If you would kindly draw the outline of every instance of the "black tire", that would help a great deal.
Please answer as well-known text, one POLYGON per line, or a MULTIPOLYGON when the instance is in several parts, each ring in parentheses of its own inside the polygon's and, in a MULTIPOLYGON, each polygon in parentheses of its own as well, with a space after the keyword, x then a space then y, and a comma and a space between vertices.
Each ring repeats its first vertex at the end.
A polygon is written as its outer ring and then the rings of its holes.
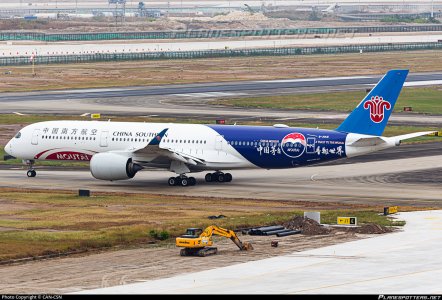
POLYGON ((188 256, 187 250, 185 249, 181 249, 180 252, 180 256, 188 256))
POLYGON ((187 178, 181 178, 181 186, 185 187, 190 185, 190 180, 187 178))
POLYGON ((28 170, 27 173, 27 177, 35 177, 36 175, 36 171, 34 170, 28 170))
POLYGON ((230 173, 226 173, 225 176, 225 181, 227 182, 231 182, 233 178, 231 174, 230 173))
POLYGON ((190 186, 195 186, 196 184, 196 179, 194 177, 190 177, 189 180, 190 186))
POLYGON ((205 176, 205 181, 208 182, 212 182, 213 181, 213 177, 211 173, 207 173, 205 176))
POLYGON ((225 182, 226 180, 225 174, 221 173, 219 174, 217 174, 217 181, 220 182, 225 182))
POLYGON ((177 185, 177 181, 175 177, 170 177, 168 180, 169 187, 170 186, 175 186, 177 185))

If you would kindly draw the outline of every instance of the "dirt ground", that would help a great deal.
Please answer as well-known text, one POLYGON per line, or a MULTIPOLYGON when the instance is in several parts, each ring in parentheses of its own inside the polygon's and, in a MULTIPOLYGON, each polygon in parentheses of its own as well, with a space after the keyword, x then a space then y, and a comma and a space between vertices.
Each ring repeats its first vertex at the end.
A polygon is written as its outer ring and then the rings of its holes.
POLYGON ((296 235, 279 238, 272 236, 240 236, 241 240, 251 242, 254 247, 254 251, 242 252, 228 239, 217 239, 215 243, 219 250, 217 255, 202 258, 198 257, 179 257, 179 249, 172 245, 160 247, 150 246, 143 248, 127 250, 113 251, 85 256, 62 258, 31 262, 14 265, 0 266, 0 293, 67 293, 87 289, 98 288, 168 277, 179 274, 201 271, 288 254, 369 237, 371 236, 338 231, 328 235, 296 235), (271 247, 271 241, 278 241, 278 247, 271 247))
POLYGON ((314 27, 339 27, 387 25, 387 23, 379 22, 343 22, 338 19, 330 18, 326 18, 321 21, 308 21, 308 15, 300 14, 298 20, 292 20, 286 17, 292 17, 295 13, 272 17, 270 13, 266 16, 260 13, 251 14, 247 12, 234 11, 226 15, 220 15, 212 17, 208 16, 170 17, 168 18, 164 17, 157 19, 149 19, 127 18, 124 24, 119 23, 115 25, 115 18, 105 17, 90 19, 75 19, 65 20, 61 19, 57 20, 42 19, 31 22, 17 19, 10 20, 0 20, 0 30, 7 30, 16 31, 20 30, 33 31, 43 31, 48 33, 91 32, 122 32, 184 30, 210 30, 243 29, 279 28, 314 27))
POLYGON ((96 63, 48 65, 35 65, 36 76, 32 76, 32 66, 0 67, 0 73, 9 73, 1 77, 0 92, 82 88, 133 86, 227 81, 250 80, 265 80, 295 78, 324 77, 363 75, 383 74, 386 70, 400 67, 410 69, 412 73, 421 72, 441 71, 442 67, 442 61, 440 57, 440 51, 412 51, 408 52, 370 53, 362 54, 295 56, 232 58, 222 58, 183 60, 139 61, 103 63, 96 63))

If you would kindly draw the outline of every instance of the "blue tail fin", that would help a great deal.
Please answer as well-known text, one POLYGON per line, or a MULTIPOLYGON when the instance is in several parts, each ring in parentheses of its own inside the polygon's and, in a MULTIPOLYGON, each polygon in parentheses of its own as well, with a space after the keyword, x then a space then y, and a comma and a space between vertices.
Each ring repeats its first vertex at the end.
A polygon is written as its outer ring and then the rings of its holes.
POLYGON ((345 132, 381 136, 383 133, 406 78, 408 74, 408 70, 389 70, 386 74, 358 105, 336 130, 345 132))

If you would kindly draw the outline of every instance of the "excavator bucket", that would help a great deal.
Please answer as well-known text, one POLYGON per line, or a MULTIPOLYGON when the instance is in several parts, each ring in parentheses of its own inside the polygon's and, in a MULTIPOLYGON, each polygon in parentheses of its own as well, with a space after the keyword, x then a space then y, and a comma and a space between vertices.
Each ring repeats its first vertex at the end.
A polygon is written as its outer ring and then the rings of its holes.
POLYGON ((243 242, 242 244, 242 248, 241 250, 249 251, 254 249, 251 243, 249 242, 243 242))

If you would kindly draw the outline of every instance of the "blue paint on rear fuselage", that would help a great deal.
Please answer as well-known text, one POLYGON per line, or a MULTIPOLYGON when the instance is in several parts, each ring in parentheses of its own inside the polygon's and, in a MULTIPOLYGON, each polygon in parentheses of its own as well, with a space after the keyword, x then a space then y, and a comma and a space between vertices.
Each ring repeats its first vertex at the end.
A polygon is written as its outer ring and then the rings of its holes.
POLYGON ((268 169, 279 168, 289 168, 308 165, 326 161, 334 160, 346 157, 345 150, 345 141, 347 133, 340 132, 329 130, 325 130, 305 128, 282 128, 258 126, 207 125, 217 132, 246 159, 257 166, 268 169))

